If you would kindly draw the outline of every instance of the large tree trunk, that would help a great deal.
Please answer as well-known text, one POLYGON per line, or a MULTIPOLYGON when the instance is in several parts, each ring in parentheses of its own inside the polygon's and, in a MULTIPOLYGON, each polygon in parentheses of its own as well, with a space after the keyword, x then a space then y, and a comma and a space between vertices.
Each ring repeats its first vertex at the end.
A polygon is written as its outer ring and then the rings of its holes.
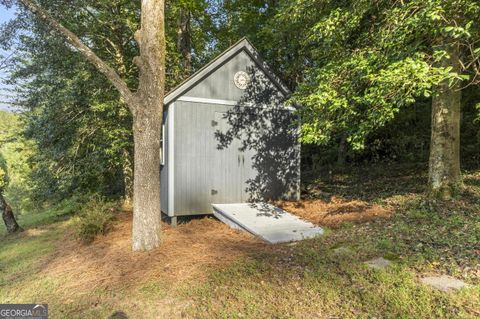
POLYGON ((19 232, 23 230, 18 224, 11 208, 6 202, 3 196, 4 195, 0 193, 0 210, 2 213, 2 217, 3 219, 8 233, 12 233, 19 232))
MULTIPOLYGON (((460 132, 461 100, 460 81, 451 87, 447 81, 443 81, 438 88, 438 95, 433 96, 432 105, 432 125, 431 142, 429 166, 429 187, 431 195, 437 197, 448 200, 461 185, 460 160, 460 132)), ((450 57, 442 59, 441 65, 445 67, 453 67, 453 71, 460 74, 461 70, 459 62, 459 49, 458 45, 450 45, 446 49, 450 57)))
POLYGON ((142 11, 141 28, 135 36, 140 48, 140 56, 134 60, 140 71, 140 84, 137 94, 140 105, 134 107, 135 111, 133 117, 134 145, 134 209, 132 239, 133 251, 150 250, 157 247, 160 243, 161 210, 160 201, 160 150, 161 130, 163 114, 164 85, 165 77, 165 55, 164 0, 142 0, 142 11))
POLYGON ((133 93, 117 72, 101 59, 73 33, 56 20, 34 0, 18 0, 32 12, 58 32, 88 61, 96 67, 98 71, 105 75, 118 91, 131 112, 133 116, 134 146, 134 204, 132 238, 132 244, 133 250, 150 250, 159 246, 160 242, 161 211, 160 206, 160 144, 164 94, 165 70, 165 55, 164 0, 141 0, 141 29, 135 33, 135 38, 139 45, 141 55, 134 60, 140 72, 138 92, 133 93))
POLYGON ((160 243, 160 227, 161 223, 160 198, 160 158, 161 118, 160 112, 152 110, 150 114, 138 114, 134 120, 134 139, 135 143, 134 158, 134 209, 132 239, 133 250, 149 250, 157 247, 160 243))

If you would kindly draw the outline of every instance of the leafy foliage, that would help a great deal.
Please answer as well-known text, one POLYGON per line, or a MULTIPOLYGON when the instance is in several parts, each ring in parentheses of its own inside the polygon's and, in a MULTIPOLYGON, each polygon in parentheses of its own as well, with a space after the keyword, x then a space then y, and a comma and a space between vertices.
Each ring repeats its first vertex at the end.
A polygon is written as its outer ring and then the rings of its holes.
POLYGON ((473 151, 478 142, 476 125, 472 122, 478 113, 473 107, 479 102, 475 92, 478 88, 479 54, 478 43, 480 28, 478 24, 480 14, 478 2, 469 0, 389 1, 325 1, 321 0, 261 1, 224 0, 215 2, 214 19, 219 25, 218 38, 222 47, 231 43, 239 36, 247 36, 252 40, 269 63, 295 93, 292 102, 302 105, 302 141, 304 145, 304 163, 335 163, 338 157, 345 156, 352 162, 367 160, 427 160, 430 139, 430 103, 438 83, 445 79, 462 82, 464 86, 462 134, 462 154, 467 161, 478 158, 478 152, 473 151), (457 74, 437 63, 446 55, 443 45, 458 42, 462 47, 463 73, 457 74), (346 149, 347 154, 340 156, 341 148, 346 149))
POLYGON ((73 225, 76 229, 77 235, 80 240, 86 243, 92 242, 96 236, 101 234, 105 235, 111 228, 114 217, 113 213, 115 204, 116 203, 108 202, 101 198, 95 196, 82 207, 80 216, 76 218, 73 225))
MULTIPOLYGON (((16 104, 22 111, 25 128, 23 133, 27 139, 33 140, 40 151, 29 155, 29 160, 32 170, 30 175, 33 199, 40 202, 52 200, 56 201, 76 193, 83 194, 92 192, 111 197, 129 196, 133 177, 133 138, 131 133, 132 119, 123 102, 113 88, 98 72, 67 45, 63 40, 29 12, 19 6, 17 18, 3 26, 0 44, 5 48, 15 46, 16 54, 9 64, 11 76, 8 82, 16 88, 16 104)), ((133 88, 137 83, 137 69, 132 60, 138 53, 138 47, 132 36, 138 28, 140 3, 122 0, 108 1, 63 1, 46 0, 38 2, 81 38, 103 59, 115 68, 123 79, 133 88)), ((190 33, 193 55, 192 63, 194 68, 199 67, 210 53, 208 43, 208 33, 202 32, 213 27, 205 9, 206 1, 181 1, 167 4, 168 81, 167 89, 171 88, 189 75, 182 71, 179 51, 177 47, 177 19, 180 10, 188 10, 191 16, 190 33)))
MULTIPOLYGON (((479 31, 479 3, 473 0, 379 1, 270 0, 266 1, 224 0, 184 0, 168 1, 166 6, 167 58, 167 91, 241 37, 246 36, 256 45, 266 60, 295 93, 292 101, 301 105, 303 154, 306 169, 334 163, 342 157, 353 163, 368 161, 425 161, 428 155, 430 132, 430 103, 437 84, 443 80, 462 81, 465 87, 463 91, 462 155, 469 162, 479 161, 478 109, 479 31), (444 43, 461 43, 463 72, 459 74, 437 64, 445 55, 444 43), (185 42, 191 55, 191 70, 185 69, 185 56, 180 48, 185 42), (183 17, 187 18, 186 35, 178 32, 183 17)), ((4 48, 16 48, 16 54, 7 62, 11 75, 9 83, 15 85, 18 106, 22 112, 23 135, 35 143, 25 148, 12 163, 21 162, 22 184, 12 181, 9 196, 31 197, 35 201, 59 200, 74 194, 100 193, 105 196, 115 198, 127 195, 132 178, 132 152, 131 117, 117 94, 108 82, 46 26, 19 6, 18 17, 2 27, 0 45, 4 48), (21 185, 33 196, 25 196, 16 185, 21 185)), ((137 85, 137 70, 132 61, 139 51, 132 35, 138 27, 139 3, 134 1, 60 0, 40 0, 41 4, 59 20, 78 35, 103 59, 115 68, 132 88, 137 85)), ((18 175, 9 167, 12 180, 16 180, 18 175)))
POLYGON ((285 20, 295 20, 312 14, 311 6, 321 7, 314 22, 306 27, 308 31, 303 40, 304 45, 311 47, 311 66, 306 69, 306 79, 301 83, 293 101, 306 106, 303 110, 302 141, 306 143, 325 144, 333 137, 344 134, 353 149, 363 149, 368 135, 389 123, 407 106, 431 97, 437 84, 447 79, 452 82, 472 79, 471 84, 476 84, 478 56, 475 52, 479 37, 478 17, 480 13, 480 7, 476 1, 445 1, 441 0, 401 2, 395 1, 348 1, 340 3, 336 1, 306 1, 301 0, 290 3, 296 14, 280 15, 285 20), (463 55, 464 74, 455 74, 450 68, 438 66, 437 62, 446 54, 442 45, 457 42, 464 43, 470 50, 463 55))
POLYGON ((8 176, 7 174, 6 163, 2 156, 0 156, 0 192, 3 192, 6 187, 8 184, 8 176))
POLYGON ((32 142, 22 137, 22 129, 23 123, 19 116, 5 111, 0 111, 0 157, 3 164, 0 166, 4 176, 8 176, 8 183, 3 182, 3 192, 9 203, 17 213, 30 209, 34 206, 33 202, 30 200, 31 184, 30 176, 31 170, 28 160, 36 151, 32 142))

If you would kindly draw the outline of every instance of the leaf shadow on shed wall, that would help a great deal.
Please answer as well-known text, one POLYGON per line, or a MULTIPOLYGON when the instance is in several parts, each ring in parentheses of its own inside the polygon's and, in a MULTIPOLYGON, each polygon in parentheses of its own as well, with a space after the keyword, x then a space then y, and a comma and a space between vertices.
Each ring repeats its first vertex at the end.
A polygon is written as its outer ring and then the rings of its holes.
POLYGON ((262 72, 252 66, 248 71, 251 81, 238 104, 226 113, 224 118, 229 125, 229 129, 225 132, 216 131, 215 136, 218 142, 217 148, 221 150, 227 148, 234 139, 239 139, 241 143, 240 152, 253 151, 252 166, 257 175, 246 180, 246 190, 249 202, 267 201, 281 199, 291 199, 295 197, 299 188, 299 165, 298 161, 299 155, 297 117, 293 111, 286 109, 284 104, 285 98, 272 83, 270 79, 262 72))

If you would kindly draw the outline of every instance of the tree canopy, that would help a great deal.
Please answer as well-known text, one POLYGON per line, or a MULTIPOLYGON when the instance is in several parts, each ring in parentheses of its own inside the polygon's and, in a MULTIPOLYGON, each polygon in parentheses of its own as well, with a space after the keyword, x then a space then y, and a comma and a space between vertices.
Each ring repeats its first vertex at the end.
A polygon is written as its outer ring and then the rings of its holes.
MULTIPOLYGON (((166 2, 166 32, 167 42, 166 91, 171 89, 241 37, 246 36, 252 41, 275 71, 294 92, 292 102, 300 105, 304 166, 308 170, 319 165, 330 165, 340 159, 351 162, 384 160, 427 161, 429 151, 432 96, 438 96, 438 85, 446 80, 451 86, 458 85, 462 91, 462 158, 470 162, 479 160, 480 137, 478 131, 480 48, 480 4, 473 0, 350 1, 296 0, 247 1, 243 0, 183 0, 166 2), (441 64, 447 58, 449 46, 458 45, 460 69, 441 64)), ((132 189, 133 136, 131 131, 132 117, 121 98, 110 83, 47 26, 22 7, 17 7, 18 17, 2 27, 0 45, 4 48, 16 47, 15 55, 7 63, 11 76, 8 82, 16 88, 16 104, 21 107, 25 138, 32 140, 40 152, 31 152, 29 178, 34 199, 55 200, 73 193, 100 193, 111 197, 128 196, 132 189)), ((130 88, 136 87, 138 69, 133 60, 139 49, 133 35, 139 26, 140 3, 135 1, 78 0, 74 1, 40 0, 40 4, 94 50, 99 56, 118 71, 130 88)))
POLYGON ((307 143, 324 143, 337 134, 345 134, 353 149, 363 149, 367 136, 395 118, 402 108, 430 98, 438 84, 445 80, 450 82, 463 81, 465 85, 478 85, 479 67, 479 27, 480 5, 475 1, 445 1, 441 0, 421 1, 301 1, 292 1, 285 14, 279 15, 286 23, 303 21, 307 26, 302 43, 310 48, 309 65, 306 69, 305 80, 301 82, 295 96, 295 101, 305 106, 303 113, 302 140, 307 143), (438 65, 447 53, 444 46, 458 41, 462 47, 462 69, 460 73, 453 71, 451 67, 438 65))

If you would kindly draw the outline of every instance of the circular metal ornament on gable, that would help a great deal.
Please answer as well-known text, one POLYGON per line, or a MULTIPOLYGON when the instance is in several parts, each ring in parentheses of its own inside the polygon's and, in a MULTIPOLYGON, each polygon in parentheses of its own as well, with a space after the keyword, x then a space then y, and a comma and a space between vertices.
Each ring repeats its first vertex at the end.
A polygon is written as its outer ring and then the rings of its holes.
POLYGON ((240 71, 236 73, 234 77, 234 82, 238 89, 245 90, 248 86, 250 82, 250 77, 247 73, 243 71, 240 71))

